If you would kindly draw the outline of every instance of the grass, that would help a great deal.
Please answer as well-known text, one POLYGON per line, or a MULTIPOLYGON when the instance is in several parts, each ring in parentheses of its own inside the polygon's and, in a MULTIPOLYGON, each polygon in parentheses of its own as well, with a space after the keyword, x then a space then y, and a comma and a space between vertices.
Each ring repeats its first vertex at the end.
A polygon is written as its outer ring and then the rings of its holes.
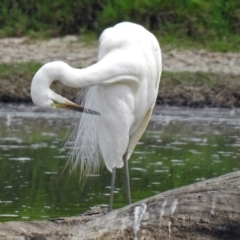
POLYGON ((42 65, 42 64, 35 62, 27 62, 23 63, 7 64, 0 64, 0 81, 2 81, 8 79, 13 79, 14 77, 18 77, 24 79, 29 82, 32 77, 35 73, 42 65))
POLYGON ((150 1, 146 0, 137 0, 133 1, 125 0, 87 0, 77 1, 55 0, 50 1, 44 0, 35 1, 31 0, 2 0, 0 4, 0 20, 1 24, 0 37, 16 37, 28 35, 34 38, 43 38, 61 36, 69 34, 77 34, 81 36, 88 35, 95 38, 95 35, 99 35, 103 29, 122 21, 130 21, 138 23, 155 33, 160 40, 162 44, 168 47, 199 48, 205 48, 214 51, 240 51, 240 1, 236 0, 181 0, 154 0, 150 1))
POLYGON ((159 41, 161 45, 161 48, 166 51, 174 49, 184 50, 195 49, 199 50, 203 49, 208 51, 217 52, 224 52, 222 53, 231 52, 240 52, 240 37, 238 36, 232 35, 227 38, 219 39, 217 38, 206 41, 198 41, 193 39, 186 36, 181 36, 183 37, 176 38, 172 35, 168 35, 162 36, 159 33, 155 34, 159 41))

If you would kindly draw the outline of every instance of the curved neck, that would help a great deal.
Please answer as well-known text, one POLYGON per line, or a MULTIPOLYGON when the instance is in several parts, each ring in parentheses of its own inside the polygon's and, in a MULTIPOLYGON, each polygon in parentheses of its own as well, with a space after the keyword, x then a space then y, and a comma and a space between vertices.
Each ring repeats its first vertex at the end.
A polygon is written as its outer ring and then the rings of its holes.
POLYGON ((89 87, 95 85, 115 82, 125 78, 129 79, 134 78, 133 73, 129 67, 126 67, 127 61, 126 59, 124 64, 115 56, 106 57, 97 63, 89 67, 82 69, 78 69, 70 67, 69 65, 65 63, 60 61, 56 61, 45 64, 36 74, 33 79, 33 85, 38 84, 38 82, 41 82, 40 87, 49 88, 52 82, 56 80, 60 81, 65 85, 70 87, 77 88, 89 87))

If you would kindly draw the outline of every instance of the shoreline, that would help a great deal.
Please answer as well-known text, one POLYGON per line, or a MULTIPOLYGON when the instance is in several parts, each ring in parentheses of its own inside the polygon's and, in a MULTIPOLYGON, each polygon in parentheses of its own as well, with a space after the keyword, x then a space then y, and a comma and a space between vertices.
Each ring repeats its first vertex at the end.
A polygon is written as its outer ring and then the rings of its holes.
MULTIPOLYGON (((208 52, 204 50, 173 50, 167 51, 163 49, 163 73, 161 79, 157 104, 162 105, 178 106, 201 107, 240 107, 240 53, 226 53, 208 52)), ((40 66, 47 62, 57 60, 65 61, 73 67, 82 68, 89 66, 96 62, 97 54, 97 42, 93 42, 88 44, 81 42, 79 38, 75 36, 67 36, 62 38, 56 38, 42 41, 32 40, 25 38, 20 38, 0 39, 0 49, 1 53, 0 58, 0 102, 5 103, 28 103, 32 102, 30 96, 30 88, 31 80, 34 74, 40 66)), ((78 90, 69 88, 59 83, 54 82, 52 88, 58 93, 71 100, 75 100, 78 90)))
MULTIPOLYGON (((194 107, 212 107, 235 108, 240 107, 240 75, 218 74, 200 73, 202 72, 192 73, 173 73, 163 72, 160 84, 159 92, 157 100, 158 105, 194 107)), ((11 77, 1 80, 0 97, 0 103, 32 103, 30 95, 30 79, 26 80, 21 74, 16 74, 11 77)), ((68 88, 59 82, 54 82, 51 87, 56 92, 72 101, 76 99, 79 89, 68 88)))

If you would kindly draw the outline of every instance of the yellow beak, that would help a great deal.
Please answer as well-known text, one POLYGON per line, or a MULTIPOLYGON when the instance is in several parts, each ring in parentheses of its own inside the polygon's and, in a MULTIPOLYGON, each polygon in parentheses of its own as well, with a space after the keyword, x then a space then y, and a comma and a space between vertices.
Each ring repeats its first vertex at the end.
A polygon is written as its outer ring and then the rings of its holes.
POLYGON ((52 107, 56 108, 60 108, 72 110, 81 112, 89 114, 98 115, 100 115, 100 113, 96 111, 89 109, 85 108, 82 106, 74 103, 70 101, 64 103, 60 103, 56 101, 52 100, 53 101, 52 106, 52 107))

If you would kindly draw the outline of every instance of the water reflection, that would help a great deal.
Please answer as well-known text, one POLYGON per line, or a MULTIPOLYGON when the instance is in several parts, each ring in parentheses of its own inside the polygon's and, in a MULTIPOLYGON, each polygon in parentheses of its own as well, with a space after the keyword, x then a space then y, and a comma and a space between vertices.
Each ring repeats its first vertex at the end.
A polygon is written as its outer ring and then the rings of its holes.
MULTIPOLYGON (((68 128, 74 113, 63 111, 43 111, 35 107, 21 105, 15 106, 1 105, 0 115, 0 221, 46 219, 55 217, 76 215, 86 210, 91 206, 97 205, 106 206, 108 202, 110 183, 110 174, 104 167, 99 174, 89 176, 89 180, 82 190, 79 182, 79 176, 75 174, 69 176, 68 171, 63 172, 66 162, 66 153, 61 151, 62 141, 68 128)), ((194 110, 186 108, 169 108, 157 107, 154 112, 149 127, 137 147, 130 161, 131 188, 133 202, 153 195, 166 190, 171 189, 240 169, 239 155, 240 137, 240 111, 224 109, 200 109, 194 110)), ((123 169, 118 169, 117 174, 114 205, 115 208, 124 206, 125 202, 123 169)))

